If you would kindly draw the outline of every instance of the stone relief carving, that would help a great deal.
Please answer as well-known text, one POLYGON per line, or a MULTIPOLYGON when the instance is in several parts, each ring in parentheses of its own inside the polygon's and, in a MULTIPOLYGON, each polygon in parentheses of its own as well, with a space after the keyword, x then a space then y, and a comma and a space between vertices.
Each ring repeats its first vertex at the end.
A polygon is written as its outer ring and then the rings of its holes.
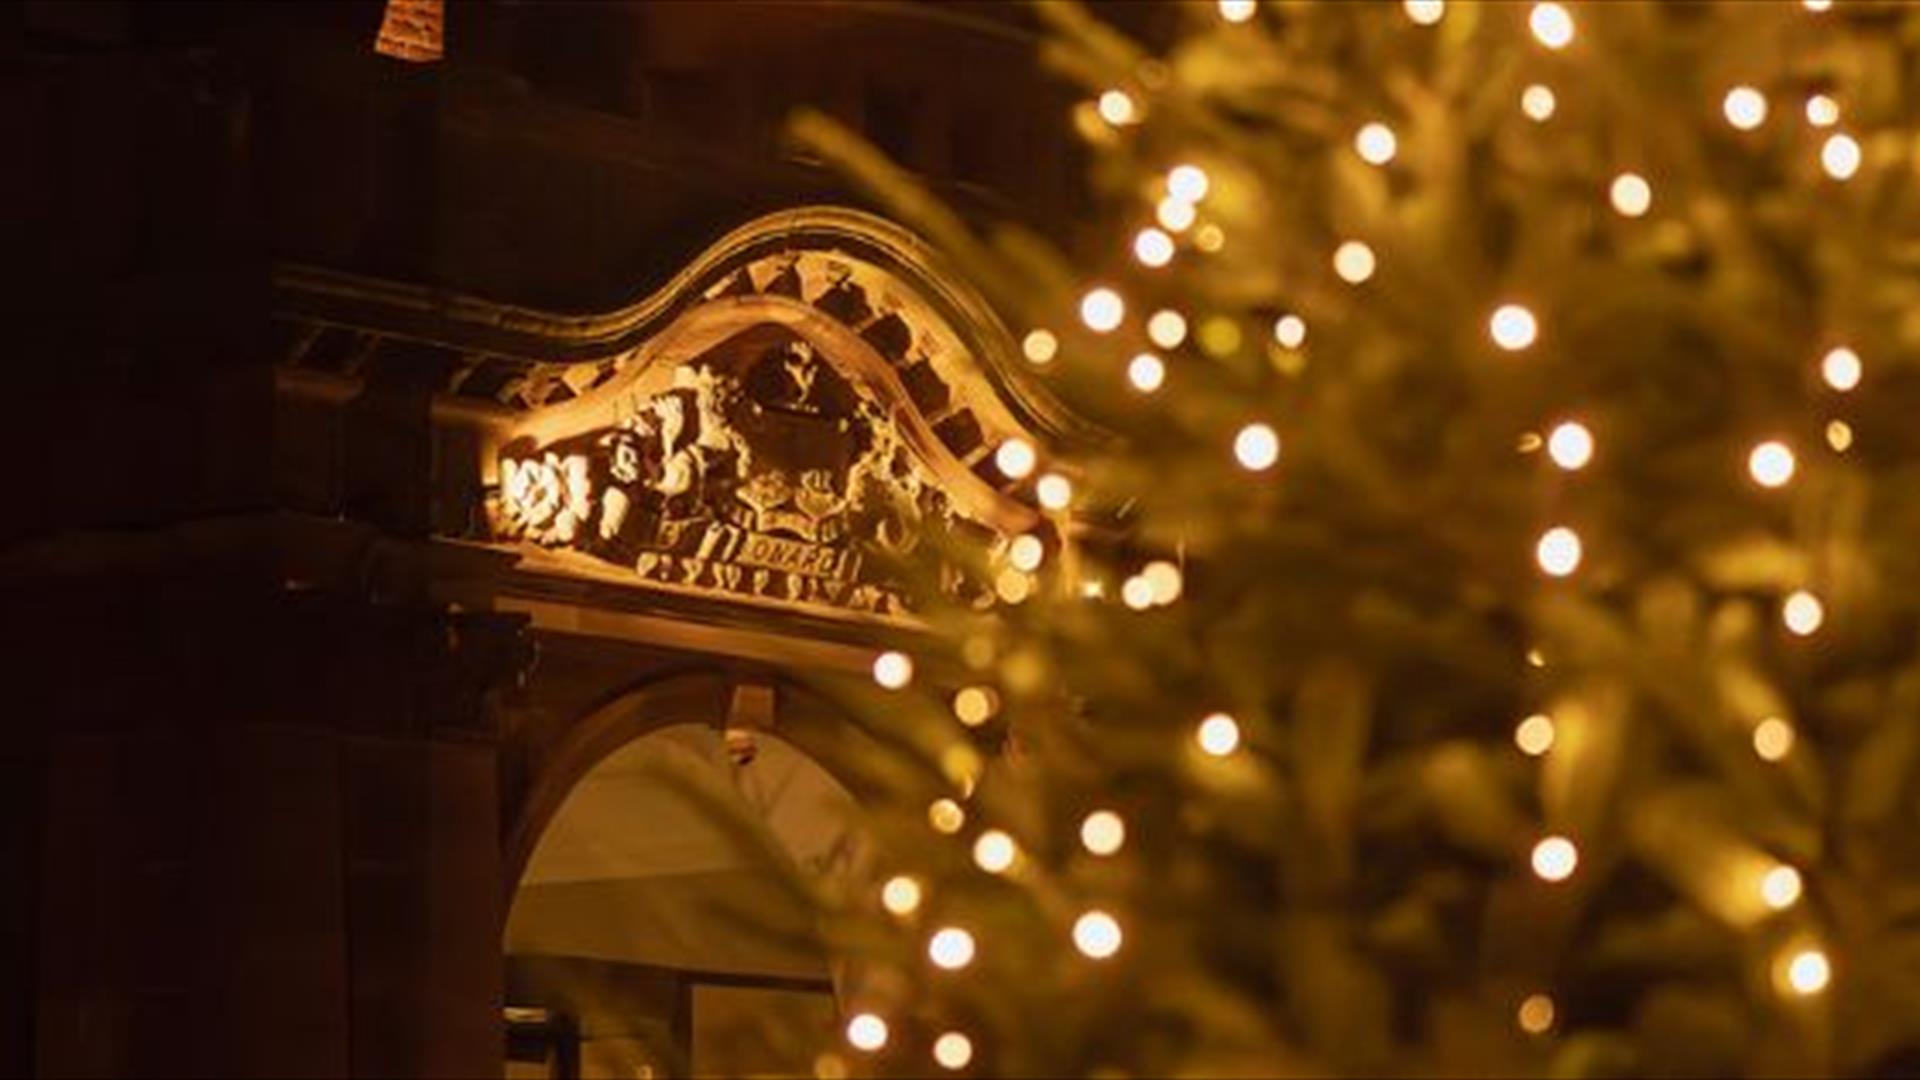
POLYGON ((885 615, 905 610, 899 590, 881 571, 876 552, 907 553, 931 530, 961 526, 944 494, 921 473, 885 412, 797 339, 729 360, 702 359, 675 369, 672 385, 632 402, 632 412, 612 427, 581 433, 544 447, 509 445, 501 458, 499 491, 491 515, 495 536, 577 551, 633 570, 644 581, 885 615))

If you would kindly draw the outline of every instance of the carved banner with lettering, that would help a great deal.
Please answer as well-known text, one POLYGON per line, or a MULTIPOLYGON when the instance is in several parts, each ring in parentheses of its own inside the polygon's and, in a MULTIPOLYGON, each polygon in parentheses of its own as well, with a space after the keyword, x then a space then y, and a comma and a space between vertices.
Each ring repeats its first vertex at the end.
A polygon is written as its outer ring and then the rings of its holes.
POLYGON ((876 552, 906 553, 929 528, 950 529, 958 524, 946 498, 918 469, 883 411, 798 339, 727 358, 711 356, 675 369, 671 385, 632 399, 630 414, 612 427, 584 432, 541 447, 509 443, 503 454, 491 521, 496 536, 578 551, 628 568, 650 583, 886 615, 904 611, 900 592, 878 571, 876 552))

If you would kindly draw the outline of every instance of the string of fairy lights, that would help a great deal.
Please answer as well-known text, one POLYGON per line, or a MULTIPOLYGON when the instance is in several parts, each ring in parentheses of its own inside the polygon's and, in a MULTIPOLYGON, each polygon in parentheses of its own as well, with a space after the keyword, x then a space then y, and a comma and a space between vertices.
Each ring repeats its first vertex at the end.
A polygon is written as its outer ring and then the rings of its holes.
MULTIPOLYGON (((1133 234, 1132 258, 1149 271, 1171 266, 1184 242, 1203 252, 1218 251, 1226 238, 1218 225, 1202 220, 1212 180, 1198 164, 1180 163, 1169 168, 1151 199, 1153 222, 1133 234)), ((1841 104, 1823 92, 1804 99, 1803 120, 1818 136, 1818 169, 1835 184, 1850 181, 1863 165, 1861 143, 1840 129, 1841 104)), ((1064 473, 1043 470, 1039 448, 1016 436, 999 443, 992 458, 1000 473, 1016 481, 1035 476, 1036 501, 1055 515, 1069 511, 1076 493, 1064 473)), ((1601 450, 1597 433, 1578 417, 1561 417, 1543 435, 1529 431, 1518 442, 1521 453, 1543 452, 1553 467, 1571 474, 1587 468, 1601 450)), ((1833 978, 1832 962, 1817 940, 1795 939, 1774 959, 1774 982, 1783 995, 1808 996, 1824 992, 1833 978)), ((1486 333, 1495 349, 1521 358, 1551 330, 1522 299, 1503 299, 1486 314, 1486 333)), ((1126 935, 1117 915, 1091 905, 1074 914, 1063 935, 1088 962, 1108 961, 1122 950, 1126 935)), ((1797 867, 1757 856, 1744 886, 1767 913, 1795 908, 1806 887, 1797 867)), ((1543 529, 1534 543, 1534 564, 1550 579, 1571 579, 1587 561, 1585 541, 1573 525, 1555 522, 1543 529)), ((1747 478, 1763 492, 1788 488, 1799 472, 1799 455, 1787 439, 1769 436, 1755 441, 1745 459, 1747 478)), ((1123 582, 1119 599, 1135 611, 1177 602, 1184 586, 1178 565, 1155 559, 1123 582)), ((1547 887, 1563 885, 1580 873, 1581 853, 1574 836, 1542 835, 1527 851, 1527 868, 1547 887)), ((1008 568, 995 587, 1001 599, 1017 603, 1026 596, 1048 550, 1038 535, 1024 534, 1009 541, 1002 552, 1008 568)), ((1282 437, 1272 424, 1254 419, 1237 428, 1229 444, 1233 460, 1248 473, 1267 473, 1281 462, 1282 437)), ((941 924, 926 933, 926 960, 941 971, 961 972, 973 965, 981 945, 962 924, 941 924)), ((1550 0, 1531 4, 1525 24, 1534 41, 1549 52, 1567 49, 1578 37, 1578 21, 1569 6, 1550 0)), ((1764 91, 1744 84, 1728 88, 1718 103, 1723 120, 1737 132, 1756 132, 1777 115, 1764 91)), ((1077 312, 1082 326, 1096 334, 1113 334, 1128 321, 1128 302, 1112 285, 1097 285, 1082 295, 1077 312)), ((1624 219, 1649 216, 1658 197, 1653 177, 1623 170, 1606 185, 1605 203, 1624 219)), ((1103 808, 1086 813, 1078 829, 1082 849, 1096 857, 1111 857, 1124 849, 1129 829, 1119 812, 1103 808)), ((1838 396, 1857 390, 1866 374, 1862 357, 1846 343, 1833 343, 1814 365, 1821 385, 1838 396)), ((1242 752, 1242 725, 1226 712, 1212 712, 1192 727, 1193 747, 1206 758, 1225 759, 1242 752)), ((1025 857, 1012 834, 986 827, 972 841, 972 863, 985 874, 1017 873, 1025 857)), ((1381 256, 1361 237, 1341 238, 1329 255, 1330 268, 1339 280, 1357 288, 1378 274, 1381 256)), ((1805 639, 1820 632, 1826 607, 1816 592, 1802 586, 1781 598, 1778 617, 1788 634, 1805 639)), ((1373 118, 1355 130, 1351 150, 1364 164, 1387 169, 1399 154, 1399 138, 1387 121, 1373 118)), ((883 909, 902 922, 918 917, 927 903, 929 884, 903 873, 886 879, 878 894, 883 909)), ((1791 755, 1797 736, 1789 718, 1768 714, 1751 728, 1752 751, 1764 763, 1779 764, 1791 755)), ((1521 718, 1511 736, 1519 752, 1536 760, 1552 754, 1562 726, 1550 710, 1521 718)), ((989 686, 964 687, 951 699, 954 717, 966 728, 982 727, 1000 711, 999 694, 989 686)), ((1530 1036, 1553 1032, 1559 1009, 1550 992, 1527 991, 1515 1007, 1514 1024, 1530 1036)), ((870 1009, 849 1016, 844 1038, 855 1050, 874 1055, 890 1045, 887 1019, 870 1009)), ((1125 383, 1135 393, 1153 395, 1167 385, 1168 367, 1161 354, 1142 350, 1125 365, 1125 383)), ((1178 311, 1162 308, 1143 319, 1147 339, 1159 350, 1175 350, 1189 339, 1189 319, 1178 311)), ((1130 92, 1114 87, 1091 103, 1100 119, 1117 130, 1142 122, 1145 110, 1130 92)), ((932 1060, 944 1070, 963 1070, 975 1059, 974 1043, 966 1032, 948 1029, 931 1042, 932 1060)), ((1558 110, 1558 96, 1548 84, 1531 83, 1518 96, 1519 113, 1535 124, 1548 125, 1558 110)), ((913 661, 891 650, 876 657, 871 675, 880 687, 902 691, 914 681, 913 661)), ((928 806, 927 824, 942 836, 957 836, 968 827, 963 801, 943 796, 928 806)), ((1039 368, 1056 362, 1062 343, 1049 329, 1035 328, 1021 342, 1024 358, 1039 368)), ((1273 340, 1284 350, 1301 350, 1310 330, 1304 315, 1286 311, 1272 323, 1273 340)), ((1435 27, 1447 17, 1447 0, 1402 0, 1402 12, 1415 27, 1435 27)), ((1258 14, 1257 0, 1217 0, 1218 16, 1228 24, 1246 24, 1258 14)), ((1854 435, 1846 421, 1835 417, 1825 424, 1826 443, 1835 454, 1849 451, 1854 435)), ((1828 12, 1834 0, 1800 0, 1809 14, 1828 12)), ((1097 580, 1080 590, 1089 598, 1105 595, 1097 580)), ((1536 648, 1526 658, 1536 668, 1547 662, 1536 648)))

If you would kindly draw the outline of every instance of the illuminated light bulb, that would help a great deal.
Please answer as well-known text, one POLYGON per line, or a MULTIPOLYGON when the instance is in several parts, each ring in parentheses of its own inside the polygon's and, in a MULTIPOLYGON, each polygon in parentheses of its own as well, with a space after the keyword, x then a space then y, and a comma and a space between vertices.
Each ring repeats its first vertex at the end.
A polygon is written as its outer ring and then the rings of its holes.
POLYGON ((977 838, 973 850, 974 861, 982 870, 996 874, 1002 873, 1012 866, 1018 855, 1017 845, 1009 834, 997 829, 984 832, 977 838))
POLYGON ((1242 23, 1252 18, 1257 10, 1255 0, 1218 0, 1218 10, 1222 19, 1230 23, 1242 23))
POLYGON ((932 1053, 935 1061, 943 1068, 956 1071, 964 1068, 971 1062, 973 1055, 972 1041, 965 1035, 956 1031, 949 1031, 939 1036, 934 1043, 932 1053))
POLYGON ((962 689, 956 694, 953 704, 954 711, 958 720, 967 727, 977 727, 987 722, 996 713, 998 705, 997 696, 989 687, 971 686, 962 689))
POLYGON ((1803 7, 1809 12, 1820 13, 1828 11, 1832 8, 1834 0, 1802 0, 1803 7))
POLYGON ((1375 165, 1385 165, 1393 159, 1397 151, 1397 139, 1393 131, 1384 123, 1372 122, 1362 127, 1355 136, 1354 144, 1356 152, 1367 163, 1375 165))
POLYGON ((946 927, 939 930, 928 940, 928 956, 936 966, 946 970, 958 970, 967 966, 974 959, 976 948, 973 936, 965 930, 955 927, 946 927))
POLYGON ((1649 183, 1644 177, 1633 173, 1622 173, 1612 182, 1609 193, 1611 204, 1618 213, 1631 218, 1643 217, 1651 207, 1652 191, 1649 183))
POLYGON ((1525 655, 1525 661, 1531 668, 1545 668, 1547 663, 1544 653, 1539 648, 1530 648, 1525 655))
POLYGON ((1194 244, 1197 249, 1206 253, 1215 253, 1223 248, 1225 240, 1225 233, 1217 224, 1209 223, 1201 226, 1194 235, 1194 244))
POLYGON ((1031 595, 1034 585, 1032 578, 1026 573, 1010 567, 1002 570, 995 578, 995 592, 1001 601, 1010 605, 1020 604, 1031 595))
POLYGON ((1224 713, 1215 713, 1203 719, 1196 731, 1196 740, 1203 752, 1215 757, 1224 757, 1234 752, 1240 744, 1240 729, 1233 717, 1224 713))
POLYGON ((1280 455, 1280 440, 1274 429, 1264 423, 1252 423, 1243 427, 1236 436, 1234 444, 1234 454, 1240 465, 1251 471, 1263 471, 1274 466, 1280 455))
POLYGON ((1443 18, 1445 11, 1445 0, 1404 0, 1403 8, 1408 18, 1418 25, 1427 26, 1435 25, 1443 18))
POLYGON ((1861 164, 1862 156, 1860 145, 1852 136, 1842 133, 1836 133, 1827 139, 1821 148, 1821 164, 1827 174, 1835 180, 1844 181, 1856 174, 1861 164))
POLYGON ((1852 428, 1846 421, 1836 419, 1829 422, 1826 428, 1826 438, 1830 447, 1837 452, 1843 453, 1849 449, 1853 443, 1854 435, 1852 428))
POLYGON ((949 835, 957 833, 965 824, 966 816, 964 811, 957 802, 950 798, 941 798, 930 804, 928 812, 929 822, 936 831, 949 835))
POLYGON ((1171 236, 1157 228, 1148 227, 1142 230, 1136 235, 1133 246, 1134 257, 1143 265, 1152 268, 1164 267, 1170 262, 1175 252, 1175 246, 1171 236))
POLYGON ((1536 122, 1545 122, 1554 114, 1557 104, 1556 96, 1550 88, 1542 84, 1531 84, 1522 92, 1521 103, 1523 113, 1536 122))
POLYGON ((890 878, 884 885, 881 892, 882 904, 889 912, 897 916, 905 916, 918 909, 923 899, 923 891, 918 882, 907 876, 901 875, 890 878))
POLYGON ((1082 823, 1080 831, 1081 842, 1090 853, 1099 856, 1107 856, 1116 853, 1124 845, 1126 834, 1124 821, 1118 814, 1107 810, 1099 810, 1088 814, 1082 823))
POLYGON ((1135 575, 1128 578, 1123 584, 1121 593, 1123 602, 1129 609, 1137 611, 1145 610, 1153 606, 1153 586, 1143 575, 1135 575))
POLYGON ((1556 1009, 1552 998, 1546 994, 1535 993, 1525 998, 1520 1004, 1516 1013, 1516 1022, 1523 1031, 1530 1035, 1541 1035, 1550 1030, 1555 1020, 1556 1009))
POLYGON ((1052 333, 1043 329, 1035 329, 1027 334, 1022 343, 1022 350, 1027 360, 1037 365, 1043 365, 1052 361, 1058 353, 1058 340, 1052 333))
POLYGON ((1807 948, 1798 951, 1788 958, 1785 967, 1785 981, 1790 991, 1802 996, 1809 996, 1825 990, 1831 981, 1831 965, 1826 955, 1819 949, 1807 948))
POLYGON ((1097 578, 1092 578, 1082 582, 1080 589, 1081 596, 1086 599, 1095 600, 1104 598, 1106 590, 1104 581, 1097 578))
POLYGON ((1174 603, 1182 593, 1183 579, 1180 571, 1172 562, 1157 560, 1150 563, 1142 570, 1140 577, 1147 581, 1152 590, 1154 603, 1164 605, 1174 603))
POLYGON ((1363 283, 1373 276, 1377 267, 1377 259, 1371 248, 1363 242, 1355 240, 1343 242, 1337 249, 1333 258, 1333 265, 1336 273, 1342 280, 1355 285, 1363 283))
POLYGON ((995 451, 995 463, 1000 472, 1011 479, 1021 479, 1029 475, 1037 465, 1037 453, 1032 445, 1023 439, 1013 436, 1002 442, 995 451))
POLYGON ((851 1018, 846 1027, 846 1037, 848 1042, 858 1050, 871 1053, 882 1049, 887 1043, 889 1036, 888 1026, 884 1020, 871 1013, 861 1013, 851 1018))
POLYGON ((1100 333, 1110 332, 1119 326, 1125 315, 1125 305, 1118 293, 1109 288, 1102 287, 1091 290, 1083 298, 1079 308, 1081 320, 1090 329, 1100 333))
POLYGON ((1776 911, 1782 911, 1792 906, 1802 894, 1803 884, 1800 874, 1791 866, 1781 864, 1775 866, 1762 877, 1760 884, 1761 897, 1768 907, 1776 911))
POLYGON ((1579 470, 1590 462, 1594 451, 1594 443, 1590 430, 1580 423, 1569 420, 1558 425, 1550 432, 1546 444, 1549 457, 1560 468, 1570 471, 1579 470))
POLYGON ((1792 725, 1778 717, 1767 717, 1755 726, 1752 735, 1752 743, 1756 754, 1763 760, 1774 763, 1781 761, 1790 753, 1796 738, 1792 725))
POLYGON ((1573 573, 1582 561, 1583 553, 1582 543, 1577 533, 1569 527, 1560 526, 1550 529, 1541 536, 1536 546, 1536 558, 1541 570, 1554 577, 1564 577, 1573 573))
POLYGON ((1836 100, 1826 94, 1815 94, 1808 98, 1805 108, 1805 116, 1810 125, 1821 128, 1834 126, 1840 120, 1840 108, 1836 100))
POLYGON ((1536 844, 1531 853, 1531 865, 1535 874, 1543 880, 1557 883, 1565 880, 1573 874, 1578 864, 1578 850, 1570 840, 1562 836, 1549 836, 1536 844))
POLYGON ((1529 27, 1537 41, 1549 49, 1558 50, 1570 44, 1575 34, 1574 19, 1566 7, 1556 2, 1536 3, 1529 16, 1529 27))
POLYGON ((1822 361, 1821 369, 1823 379, 1830 388, 1840 392, 1849 392, 1859 385, 1863 372, 1863 366, 1858 354, 1848 347, 1837 347, 1827 353, 1822 361))
POLYGON ((1036 497, 1041 506, 1046 509, 1057 511, 1066 509, 1071 503, 1073 492, 1072 483, 1065 477, 1056 473, 1049 473, 1042 476, 1036 483, 1036 497))
POLYGON ((1172 232, 1182 232, 1193 224, 1197 215, 1196 207, 1190 202, 1169 194, 1156 205, 1156 219, 1160 225, 1172 232))
POLYGON ((1498 307, 1489 318, 1489 334, 1496 345, 1507 351, 1521 351, 1534 344, 1538 336, 1538 324, 1532 312, 1525 307, 1517 304, 1508 304, 1498 307))
POLYGON ((1723 112, 1728 122, 1737 129, 1747 131, 1756 129, 1764 122, 1768 113, 1768 102, 1762 93, 1753 87, 1742 85, 1729 90, 1722 101, 1723 112))
POLYGON ((1009 546, 1008 553, 1009 562, 1019 570, 1032 572, 1040 566, 1044 558, 1044 544, 1039 538, 1030 534, 1023 534, 1012 541, 1009 546))
POLYGON ((1151 393, 1158 390, 1165 381, 1166 371, 1164 363, 1155 355, 1148 353, 1142 353, 1135 356, 1128 365, 1127 374, 1129 382, 1134 389, 1142 393, 1151 393))
POLYGON ((1518 748, 1527 755, 1536 757, 1546 754, 1551 748, 1555 739, 1555 727, 1550 717, 1544 714, 1534 714, 1527 717, 1516 726, 1514 740, 1518 748))
POLYGON ((1753 480, 1764 488, 1780 488, 1790 481, 1796 469, 1796 459, 1791 449, 1779 440, 1769 440, 1756 445, 1750 453, 1748 460, 1748 470, 1753 480))
POLYGON ((1098 960, 1109 958, 1118 952, 1122 943, 1122 933, 1118 922, 1109 913, 1095 909, 1082 914, 1073 925, 1072 935, 1075 946, 1085 956, 1098 960))
POLYGON ((1146 328, 1149 339, 1156 345, 1164 349, 1172 349, 1178 347, 1187 337, 1187 321, 1179 312, 1168 309, 1163 309, 1154 313, 1148 320, 1146 328))
POLYGON ((1174 167, 1167 175, 1167 186, 1169 193, 1174 197, 1190 204, 1199 202, 1208 193, 1210 181, 1206 173, 1200 167, 1189 164, 1184 164, 1174 167))
POLYGON ((1100 116, 1110 124, 1120 126, 1132 123, 1138 119, 1138 110, 1133 98, 1124 91, 1117 89, 1109 89, 1100 95, 1097 106, 1100 116))
POLYGON ((1277 343, 1287 349, 1298 349, 1304 342, 1307 335, 1307 326, 1303 319, 1293 314, 1286 314, 1277 319, 1274 325, 1274 336, 1277 343))
POLYGON ((912 681, 914 670, 911 658, 898 651, 887 651, 876 657, 872 667, 872 677, 877 684, 886 689, 893 690, 902 689, 912 681))

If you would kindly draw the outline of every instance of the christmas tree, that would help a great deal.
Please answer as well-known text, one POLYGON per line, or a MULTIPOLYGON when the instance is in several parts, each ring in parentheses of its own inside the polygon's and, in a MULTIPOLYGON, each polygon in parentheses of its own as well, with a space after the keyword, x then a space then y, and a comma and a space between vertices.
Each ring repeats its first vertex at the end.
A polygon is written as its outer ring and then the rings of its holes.
POLYGON ((1330 3, 1223 0, 1184 7, 1181 39, 1156 56, 1073 5, 1042 4, 1047 61, 1090 93, 1073 123, 1092 144, 1111 257, 1069 259, 1021 228, 959 219, 850 133, 815 115, 796 120, 796 137, 855 176, 991 293, 1042 379, 1112 438, 1077 447, 1000 446, 998 466, 1051 514, 1048 528, 975 554, 992 604, 926 603, 937 646, 881 658, 861 698, 864 741, 825 750, 870 796, 872 873, 830 900, 829 931, 846 957, 844 1038, 819 1069, 920 1074, 1883 1074, 1920 1069, 1920 116, 1920 9, 1853 3, 1330 3))

